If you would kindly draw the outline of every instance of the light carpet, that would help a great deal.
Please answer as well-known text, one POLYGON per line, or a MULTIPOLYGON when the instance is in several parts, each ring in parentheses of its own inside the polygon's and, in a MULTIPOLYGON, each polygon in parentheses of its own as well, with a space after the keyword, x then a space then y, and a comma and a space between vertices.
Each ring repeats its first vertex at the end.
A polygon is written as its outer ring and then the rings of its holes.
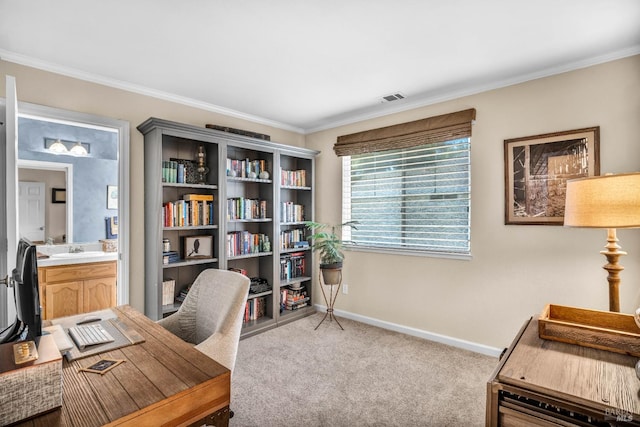
POLYGON ((230 427, 331 426, 481 426, 485 423, 486 383, 498 362, 496 358, 341 318, 343 332, 335 322, 326 321, 314 331, 323 314, 318 313, 286 325, 240 341, 232 383, 231 409, 236 413, 230 422, 230 427))

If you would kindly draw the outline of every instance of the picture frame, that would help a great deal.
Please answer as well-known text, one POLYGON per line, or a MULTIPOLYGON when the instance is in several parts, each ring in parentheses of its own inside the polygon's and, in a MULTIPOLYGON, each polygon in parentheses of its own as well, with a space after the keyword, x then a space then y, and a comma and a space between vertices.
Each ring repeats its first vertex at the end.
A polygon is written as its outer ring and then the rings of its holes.
POLYGON ((66 189, 62 188, 52 188, 52 203, 66 203, 66 189))
POLYGON ((210 235, 200 235, 196 236, 186 236, 183 238, 184 244, 184 259, 213 258, 213 237, 210 235))
POLYGON ((562 225, 564 220, 564 208, 567 180, 584 177, 596 176, 600 175, 599 134, 599 126, 538 135, 504 140, 505 190, 505 224, 544 225, 562 225))
POLYGON ((112 209, 117 210, 118 208, 118 186, 114 185, 107 185, 107 209, 112 209))

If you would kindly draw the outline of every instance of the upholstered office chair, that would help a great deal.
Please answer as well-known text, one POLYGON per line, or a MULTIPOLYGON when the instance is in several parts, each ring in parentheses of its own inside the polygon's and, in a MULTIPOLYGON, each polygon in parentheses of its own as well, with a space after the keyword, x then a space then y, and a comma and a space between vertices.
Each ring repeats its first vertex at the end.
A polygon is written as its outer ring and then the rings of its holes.
POLYGON ((158 321, 159 324, 186 342, 194 344, 196 348, 232 371, 235 363, 245 305, 249 291, 250 281, 246 276, 231 271, 214 269, 208 269, 203 271, 198 275, 184 301, 177 312, 165 318, 158 321))

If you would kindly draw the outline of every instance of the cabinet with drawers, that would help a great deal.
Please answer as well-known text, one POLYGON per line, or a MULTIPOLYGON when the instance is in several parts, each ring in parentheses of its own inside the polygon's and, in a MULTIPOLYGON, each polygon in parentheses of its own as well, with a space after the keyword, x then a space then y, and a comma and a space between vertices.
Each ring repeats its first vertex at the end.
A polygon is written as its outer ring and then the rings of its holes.
POLYGON ((538 319, 529 319, 501 360, 487 384, 487 399, 486 426, 640 426, 640 387, 634 368, 637 358, 627 355, 560 342, 540 339, 538 335, 538 319))
POLYGON ((116 306, 117 265, 116 261, 101 262, 52 266, 39 268, 38 271, 43 319, 50 319, 99 310, 116 306))

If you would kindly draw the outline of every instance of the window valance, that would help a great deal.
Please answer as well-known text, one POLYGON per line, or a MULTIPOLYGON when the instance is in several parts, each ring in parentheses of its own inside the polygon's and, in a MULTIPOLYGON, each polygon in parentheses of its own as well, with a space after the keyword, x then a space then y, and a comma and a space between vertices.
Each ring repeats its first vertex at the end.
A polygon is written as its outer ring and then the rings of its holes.
POLYGON ((471 136, 471 126, 476 114, 475 108, 390 126, 379 128, 338 137, 333 149, 338 156, 347 156, 378 151, 408 148, 416 146, 447 141, 471 136))

